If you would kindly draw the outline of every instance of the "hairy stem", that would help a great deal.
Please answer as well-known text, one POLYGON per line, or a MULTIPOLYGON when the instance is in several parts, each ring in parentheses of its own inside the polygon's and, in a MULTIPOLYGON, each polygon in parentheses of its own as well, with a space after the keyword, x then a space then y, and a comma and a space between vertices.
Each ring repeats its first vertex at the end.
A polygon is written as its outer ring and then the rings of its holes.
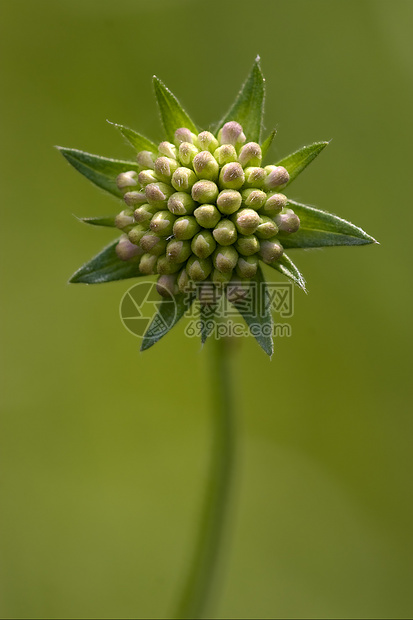
POLYGON ((217 340, 210 339, 210 383, 212 394, 213 442, 211 450, 211 467, 198 536, 194 549, 194 554, 190 564, 187 579, 175 618, 180 619, 196 619, 207 617, 207 609, 215 590, 220 557, 225 539, 225 532, 234 468, 234 430, 233 419, 234 413, 232 363, 232 344, 230 340, 222 338, 217 340))

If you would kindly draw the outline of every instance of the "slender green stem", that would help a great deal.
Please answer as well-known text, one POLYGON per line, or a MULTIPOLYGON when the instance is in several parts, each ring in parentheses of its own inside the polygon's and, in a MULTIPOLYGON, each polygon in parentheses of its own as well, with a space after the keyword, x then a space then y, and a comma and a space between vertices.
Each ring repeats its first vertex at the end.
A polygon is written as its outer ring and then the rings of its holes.
POLYGON ((211 600, 216 584, 220 557, 225 539, 225 528, 227 520, 231 486, 234 468, 234 431, 233 422, 234 408, 232 384, 231 358, 233 353, 230 341, 222 338, 217 340, 212 339, 208 344, 210 348, 210 383, 212 394, 213 436, 210 476, 205 498, 198 536, 194 549, 194 553, 185 585, 175 618, 182 619, 196 619, 207 617, 207 608, 211 600))

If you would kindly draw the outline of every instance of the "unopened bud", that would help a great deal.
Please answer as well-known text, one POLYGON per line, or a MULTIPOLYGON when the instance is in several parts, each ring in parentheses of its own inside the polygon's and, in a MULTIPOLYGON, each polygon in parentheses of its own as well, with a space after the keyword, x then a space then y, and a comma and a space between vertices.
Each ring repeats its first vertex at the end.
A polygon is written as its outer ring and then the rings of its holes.
POLYGON ((266 171, 262 168, 258 167, 248 167, 244 169, 245 179, 244 186, 253 188, 257 188, 259 189, 263 186, 265 179, 267 175, 266 171))
POLYGON ((139 204, 143 204, 147 202, 146 196, 144 192, 142 191, 140 192, 136 191, 132 191, 130 192, 126 192, 123 197, 123 198, 125 202, 128 206, 135 206, 139 204))
POLYGON ((141 223, 148 222, 152 219, 153 215, 159 210, 155 205, 144 204, 137 208, 134 212, 134 218, 137 223, 141 223))
POLYGON ((165 238, 160 237, 151 231, 147 231, 142 237, 140 241, 140 245, 143 250, 147 253, 152 254, 158 256, 164 254, 167 246, 167 242, 165 238))
POLYGON ((203 204, 210 203, 214 203, 218 195, 219 191, 217 186, 214 182, 207 180, 202 180, 194 184, 191 194, 193 199, 197 202, 203 204))
POLYGON ((262 155, 261 148, 259 144, 254 142, 249 142, 243 146, 240 152, 238 159, 239 162, 244 169, 247 166, 261 166, 262 155))
POLYGON ((198 136, 198 145, 201 150, 207 150, 212 153, 216 150, 219 145, 218 141, 212 133, 208 131, 202 131, 198 136))
POLYGON ((192 238, 200 229, 200 227, 197 222, 194 216, 189 215, 177 218, 173 226, 173 233, 176 239, 181 240, 187 240, 192 238))
POLYGON ((277 187, 284 187, 288 182, 290 177, 288 171, 284 167, 280 166, 269 166, 265 168, 269 173, 264 182, 265 189, 273 189, 277 187))
POLYGON ((294 233, 298 231, 300 226, 300 220, 298 216, 290 209, 286 209, 285 212, 279 213, 274 219, 274 220, 280 231, 287 233, 294 233))
POLYGON ((166 207, 167 202, 170 196, 174 192, 170 185, 160 182, 155 183, 151 183, 145 187, 145 193, 148 203, 155 206, 159 208, 166 207))
POLYGON ((156 159, 154 166, 154 171, 161 181, 169 183, 174 172, 179 167, 179 163, 174 159, 162 156, 156 159))
POLYGON ((191 242, 188 240, 181 240, 173 239, 167 244, 166 251, 166 255, 167 259, 171 262, 178 263, 183 263, 188 259, 191 254, 191 242))
POLYGON ((153 169, 154 167, 154 163, 156 159, 156 155, 153 153, 149 151, 145 150, 138 152, 136 159, 140 167, 144 169, 153 169))
POLYGON ((177 147, 173 144, 167 141, 164 141, 159 144, 158 149, 159 153, 163 156, 176 160, 178 155, 178 151, 177 147))
POLYGON ((191 247, 192 251, 197 257, 202 258, 206 258, 212 254, 216 247, 216 243, 213 236, 209 230, 203 230, 195 235, 192 240, 191 247))
POLYGON ((188 128, 180 128, 175 131, 175 143, 178 147, 181 143, 185 142, 192 143, 197 139, 197 136, 191 132, 188 128))
POLYGON ((171 183, 174 188, 177 192, 186 192, 190 193, 193 186, 197 181, 197 178, 195 174, 191 169, 184 167, 180 167, 175 170, 172 176, 171 183))
MULTIPOLYGON (((116 215, 115 220, 115 225, 118 229, 123 230, 135 224, 135 221, 133 215, 133 211, 129 209, 122 211, 116 215)), ((124 231, 127 232, 129 231, 124 231)))
POLYGON ((210 258, 203 259, 195 256, 191 256, 187 262, 186 269, 190 278, 194 281, 203 281, 208 277, 212 270, 212 262, 210 258))
POLYGON ((226 246, 233 244, 237 238, 237 232, 236 228, 234 224, 231 220, 227 219, 222 219, 217 225, 214 229, 212 233, 215 239, 219 245, 226 246))
POLYGON ((278 227, 275 223, 273 219, 267 216, 261 215, 261 219, 262 221, 257 228, 254 234, 261 239, 269 239, 275 236, 278 232, 278 227))
POLYGON ((213 154, 216 160, 220 166, 226 165, 225 164, 238 161, 238 157, 237 152, 234 146, 230 144, 225 144, 216 149, 213 154))
POLYGON ((260 250, 259 254, 264 262, 268 264, 279 259, 283 253, 283 247, 276 237, 268 240, 262 240, 260 244, 260 250))
POLYGON ((129 239, 127 235, 122 235, 115 249, 117 255, 121 260, 126 261, 136 257, 141 256, 143 252, 140 247, 132 243, 129 239))
POLYGON ((183 166, 188 166, 192 165, 192 162, 195 156, 198 154, 199 150, 196 146, 188 142, 182 142, 179 147, 178 159, 183 166))
POLYGON ((145 187, 150 184, 155 183, 159 180, 157 176, 155 174, 153 170, 144 170, 140 172, 138 176, 138 180, 141 186, 145 187))
POLYGON ((231 144, 234 146, 238 146, 244 143, 246 139, 242 126, 238 123, 234 121, 231 121, 224 124, 224 125, 218 134, 218 139, 221 144, 231 144))
POLYGON ((134 188, 138 186, 138 173, 135 171, 130 171, 121 173, 117 176, 116 181, 117 186, 119 190, 127 190, 130 188, 134 188))
POLYGON ((152 275, 156 273, 156 266, 158 259, 156 255, 145 253, 142 257, 139 264, 139 268, 140 272, 146 275, 152 275))
POLYGON ((219 181, 220 187, 227 189, 239 189, 243 186, 245 179, 244 171, 239 163, 233 162, 234 163, 225 164, 222 168, 219 177, 219 181))
POLYGON ((220 192, 220 193, 217 199, 217 205, 220 211, 225 215, 229 215, 235 212, 240 208, 242 200, 242 196, 239 192, 235 190, 228 189, 220 192))
POLYGON ((242 278, 252 278, 256 275, 258 267, 259 262, 258 258, 255 254, 254 256, 243 257, 241 256, 239 257, 236 269, 237 274, 242 278))
POLYGON ((235 267, 238 261, 238 253, 232 245, 230 246, 218 246, 213 255, 213 261, 215 268, 219 271, 223 273, 228 273, 232 271, 235 267))
POLYGON ((257 189, 253 188, 249 188, 242 191, 242 198, 245 205, 250 208, 255 210, 259 210, 263 206, 267 200, 267 195, 264 191, 257 189))
POLYGON ((213 271, 211 278, 214 284, 223 285, 227 284, 231 279, 232 275, 232 270, 228 272, 222 272, 215 268, 213 271))
POLYGON ((140 245, 140 241, 145 234, 144 226, 138 225, 130 229, 128 233, 128 237, 129 241, 135 245, 140 245))
POLYGON ((150 225, 150 229, 158 235, 161 236, 166 237, 172 234, 173 228, 174 223, 176 219, 174 215, 169 211, 165 210, 163 211, 159 211, 155 214, 151 220, 150 225))
POLYGON ((159 277, 157 281, 156 288, 157 292, 163 297, 168 298, 172 297, 178 294, 179 290, 177 282, 177 274, 164 274, 159 277))
POLYGON ((188 193, 182 192, 176 192, 170 196, 167 205, 169 211, 175 215, 180 216, 187 214, 191 214, 196 206, 194 201, 188 193))
POLYGON ((238 237, 235 247, 239 253, 245 256, 249 256, 253 255, 259 251, 260 247, 260 243, 258 239, 255 235, 251 234, 252 235, 242 236, 238 237))
POLYGON ((269 197, 263 207, 261 212, 266 215, 272 216, 280 212, 287 204, 288 199, 284 194, 278 193, 274 193, 269 197))
POLYGON ((185 293, 188 289, 189 283, 190 280, 185 268, 179 273, 177 282, 179 290, 181 293, 185 293))
POLYGON ((181 265, 177 263, 172 263, 165 255, 159 257, 156 264, 156 269, 158 274, 172 274, 176 273, 181 269, 181 265))
POLYGON ((254 233, 258 226, 261 222, 261 218, 255 210, 248 208, 244 208, 235 213, 231 218, 235 225, 239 233, 245 235, 249 235, 254 233))
POLYGON ((221 219, 221 215, 216 206, 211 204, 205 204, 195 209, 193 214, 195 217, 198 224, 204 228, 214 228, 221 219))
POLYGON ((213 181, 217 181, 219 170, 219 166, 213 155, 208 151, 203 150, 194 157, 192 164, 195 172, 200 179, 204 179, 213 181))

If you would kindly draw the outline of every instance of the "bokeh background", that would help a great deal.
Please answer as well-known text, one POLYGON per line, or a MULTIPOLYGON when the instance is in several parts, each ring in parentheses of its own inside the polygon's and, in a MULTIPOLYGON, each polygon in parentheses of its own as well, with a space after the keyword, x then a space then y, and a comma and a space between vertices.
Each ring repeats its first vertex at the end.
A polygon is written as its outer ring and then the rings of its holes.
POLYGON ((267 82, 266 128, 279 128, 272 156, 278 158, 312 141, 334 138, 329 146, 292 186, 289 196, 341 215, 367 230, 382 245, 295 252, 293 257, 308 279, 309 296, 296 292, 291 338, 278 338, 271 363, 251 338, 242 342, 237 357, 240 462, 225 578, 215 613, 217 618, 410 618, 413 612, 412 573, 412 265, 413 3, 409 0, 357 0, 233 1, 137 0, 22 0, 2 5, 0 25, 1 99, 1 232, 2 276, 1 333, 2 344, 1 427, 1 616, 9 618, 163 618, 171 615, 191 551, 207 473, 210 428, 206 350, 183 335, 183 323, 146 354, 139 354, 139 341, 124 329, 118 315, 119 301, 132 281, 92 287, 66 284, 73 271, 114 237, 111 230, 86 227, 72 217, 108 214, 119 208, 116 200, 93 187, 67 164, 53 147, 54 143, 114 157, 129 158, 133 153, 106 119, 128 125, 159 141, 162 137, 150 83, 154 72, 168 84, 201 127, 217 120, 228 107, 259 52, 267 82))

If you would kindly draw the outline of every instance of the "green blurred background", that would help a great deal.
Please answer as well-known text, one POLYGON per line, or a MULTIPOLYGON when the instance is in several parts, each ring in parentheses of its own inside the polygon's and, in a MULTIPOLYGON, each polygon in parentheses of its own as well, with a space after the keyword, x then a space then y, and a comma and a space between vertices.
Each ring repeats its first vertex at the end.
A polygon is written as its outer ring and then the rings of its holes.
POLYGON ((294 258, 308 280, 309 296, 296 291, 292 338, 278 338, 272 363, 251 338, 243 340, 238 356, 240 469, 225 578, 216 612, 217 618, 410 618, 413 611, 412 574, 411 270, 413 91, 413 2, 375 0, 266 2, 99 0, 23 0, 3 5, 0 24, 1 100, 2 375, 1 398, 1 616, 9 618, 123 617, 162 618, 170 615, 191 551, 207 472, 209 436, 207 349, 184 337, 182 324, 146 354, 139 354, 139 343, 120 323, 117 305, 132 281, 92 287, 66 285, 70 275, 114 236, 110 230, 87 228, 72 217, 108 214, 119 208, 117 201, 90 185, 52 148, 55 143, 122 159, 133 154, 106 119, 126 124, 158 141, 162 136, 150 84, 153 73, 168 83, 200 126, 207 126, 225 112, 259 52, 267 82, 266 128, 278 127, 274 159, 314 141, 334 138, 330 146, 292 186, 289 196, 339 214, 367 230, 382 245, 294 252, 294 258))

